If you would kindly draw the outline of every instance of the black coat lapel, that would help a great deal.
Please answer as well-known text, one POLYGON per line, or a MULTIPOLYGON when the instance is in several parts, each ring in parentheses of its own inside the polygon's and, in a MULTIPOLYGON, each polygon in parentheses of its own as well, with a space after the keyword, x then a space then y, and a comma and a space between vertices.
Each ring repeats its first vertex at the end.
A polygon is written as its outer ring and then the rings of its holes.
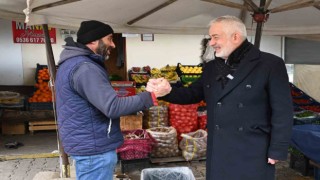
POLYGON ((233 74, 234 78, 227 83, 225 87, 222 91, 221 94, 218 95, 217 101, 218 101, 225 96, 231 91, 249 75, 249 74, 260 61, 259 59, 258 59, 260 55, 260 51, 258 49, 254 48, 252 48, 246 57, 243 59, 235 73, 233 74))

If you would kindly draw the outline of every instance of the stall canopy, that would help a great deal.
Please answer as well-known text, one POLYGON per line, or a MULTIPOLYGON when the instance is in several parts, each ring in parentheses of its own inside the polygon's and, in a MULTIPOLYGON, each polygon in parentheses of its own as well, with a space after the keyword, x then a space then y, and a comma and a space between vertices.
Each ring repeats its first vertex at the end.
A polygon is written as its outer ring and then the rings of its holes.
POLYGON ((68 27, 72 29, 79 27, 80 22, 84 20, 95 19, 109 24, 114 28, 116 32, 127 33, 152 33, 181 34, 207 34, 208 28, 208 24, 213 18, 227 14, 236 16, 242 19, 245 23, 249 31, 254 35, 257 23, 253 21, 252 14, 258 11, 264 12, 264 16, 263 35, 319 34, 320 30, 320 0, 265 0, 263 8, 259 8, 261 4, 261 0, 26 0, 0 0, 0 17, 8 19, 21 20, 25 17, 23 10, 26 14, 29 25, 49 24, 54 27, 68 27))

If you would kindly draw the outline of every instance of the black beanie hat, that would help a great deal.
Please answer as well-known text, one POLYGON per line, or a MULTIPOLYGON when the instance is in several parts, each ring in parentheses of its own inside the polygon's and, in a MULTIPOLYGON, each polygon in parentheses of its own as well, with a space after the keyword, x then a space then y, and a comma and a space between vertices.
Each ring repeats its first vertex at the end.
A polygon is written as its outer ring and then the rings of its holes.
POLYGON ((77 33, 77 42, 81 43, 82 44, 87 44, 94 41, 102 38, 103 37, 113 33, 114 32, 112 28, 108 25, 98 21, 92 20, 88 21, 83 21, 81 24, 79 29, 77 33))

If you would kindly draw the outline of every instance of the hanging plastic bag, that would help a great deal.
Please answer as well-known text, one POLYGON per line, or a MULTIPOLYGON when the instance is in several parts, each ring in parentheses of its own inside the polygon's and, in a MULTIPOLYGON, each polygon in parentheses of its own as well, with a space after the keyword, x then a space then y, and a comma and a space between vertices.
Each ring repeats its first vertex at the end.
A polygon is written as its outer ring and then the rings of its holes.
POLYGON ((203 61, 208 62, 214 59, 215 59, 215 52, 212 46, 209 45, 209 41, 210 42, 209 40, 206 45, 205 53, 203 54, 202 59, 203 61))

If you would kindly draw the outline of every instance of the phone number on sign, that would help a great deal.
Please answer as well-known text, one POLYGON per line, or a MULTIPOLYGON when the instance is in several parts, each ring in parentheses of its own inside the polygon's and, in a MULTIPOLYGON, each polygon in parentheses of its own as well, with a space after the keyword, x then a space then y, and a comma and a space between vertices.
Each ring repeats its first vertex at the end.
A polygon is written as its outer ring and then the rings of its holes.
MULTIPOLYGON (((45 39, 43 38, 20 38, 18 37, 15 39, 17 43, 44 43, 45 41, 45 39)), ((50 38, 51 43, 54 43, 54 39, 52 38, 50 38)))

